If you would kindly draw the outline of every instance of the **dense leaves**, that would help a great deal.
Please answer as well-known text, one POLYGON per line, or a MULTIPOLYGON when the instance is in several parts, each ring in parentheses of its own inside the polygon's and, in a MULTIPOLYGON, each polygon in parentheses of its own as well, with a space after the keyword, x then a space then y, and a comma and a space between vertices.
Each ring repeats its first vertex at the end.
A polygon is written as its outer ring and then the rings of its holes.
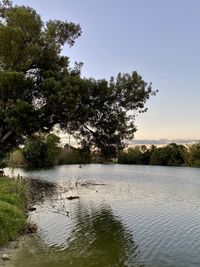
POLYGON ((190 146, 189 146, 188 150, 189 148, 189 157, 187 159, 187 163, 189 166, 200 167, 200 143, 196 143, 198 144, 194 144, 190 146))
POLYGON ((23 149, 23 154, 26 161, 30 166, 47 166, 54 165, 56 157, 57 157, 60 152, 60 148, 58 147, 60 140, 60 138, 54 134, 43 135, 39 134, 41 135, 35 135, 28 139, 23 149))
POLYGON ((108 81, 82 78, 80 72, 82 63, 76 63, 72 70, 69 66, 69 57, 61 55, 62 49, 65 44, 72 46, 77 38, 82 34, 80 26, 67 21, 51 20, 44 23, 33 8, 13 5, 9 0, 0 1, 0 151, 1 155, 24 143, 27 138, 37 132, 49 132, 56 125, 75 136, 86 150, 97 147, 104 157, 116 156, 118 150, 123 148, 123 138, 132 138, 136 129, 134 122, 136 112, 145 112, 146 110, 144 106, 149 97, 155 94, 150 84, 145 83, 140 75, 135 72, 128 74, 119 74, 116 78, 112 78, 108 81))
POLYGON ((134 122, 135 116, 137 111, 145 113, 146 109, 144 106, 150 96, 156 94, 152 90, 151 85, 144 82, 137 72, 133 72, 132 74, 120 74, 115 78, 112 77, 109 82, 105 80, 101 80, 97 81, 93 80, 84 80, 83 87, 87 97, 83 93, 81 100, 78 104, 74 114, 75 114, 74 120, 68 126, 70 131, 80 140, 82 145, 91 148, 98 147, 100 150, 104 158, 115 157, 117 156, 117 152, 124 147, 123 140, 125 139, 132 139, 136 130, 134 122), (75 132, 77 128, 79 132, 75 132))
POLYGON ((60 117, 69 112, 76 101, 72 101, 73 97, 69 95, 72 90, 71 75, 68 69, 68 58, 60 55, 61 49, 65 42, 73 45, 74 41, 81 33, 80 26, 71 23, 55 21, 49 21, 44 25, 39 15, 32 8, 21 6, 22 7, 14 6, 8 1, 3 1, 0 8, 1 21, 0 26, 0 149, 1 153, 8 151, 22 143, 31 134, 38 131, 49 131, 57 121, 57 113, 61 111, 60 117))
POLYGON ((118 163, 133 164, 155 165, 172 166, 197 166, 200 161, 200 153, 196 153, 200 147, 198 143, 187 147, 183 145, 178 145, 174 143, 169 144, 169 145, 161 147, 157 147, 153 145, 149 148, 145 146, 137 146, 130 148, 126 151, 120 152, 118 161, 120 162, 118 163))

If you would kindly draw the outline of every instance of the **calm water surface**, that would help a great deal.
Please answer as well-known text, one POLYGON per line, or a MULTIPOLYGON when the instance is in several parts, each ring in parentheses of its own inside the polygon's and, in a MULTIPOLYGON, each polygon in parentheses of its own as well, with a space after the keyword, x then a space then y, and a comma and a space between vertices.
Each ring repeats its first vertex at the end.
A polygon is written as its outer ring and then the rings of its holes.
POLYGON ((93 164, 84 166, 74 165, 60 166, 52 169, 29 171, 18 169, 6 169, 6 173, 11 173, 38 177, 61 184, 65 183, 69 191, 65 194, 72 195, 79 195, 81 199, 71 200, 57 199, 64 196, 56 195, 45 199, 44 203, 38 203, 36 212, 31 213, 30 219, 39 225, 39 237, 28 238, 21 246, 13 260, 9 264, 14 267, 88 267, 92 266, 105 267, 145 266, 150 267, 185 267, 200 266, 200 169, 190 168, 119 165, 110 165, 93 164), (83 181, 90 180, 104 183, 107 185, 84 187, 73 187, 79 177, 83 181))

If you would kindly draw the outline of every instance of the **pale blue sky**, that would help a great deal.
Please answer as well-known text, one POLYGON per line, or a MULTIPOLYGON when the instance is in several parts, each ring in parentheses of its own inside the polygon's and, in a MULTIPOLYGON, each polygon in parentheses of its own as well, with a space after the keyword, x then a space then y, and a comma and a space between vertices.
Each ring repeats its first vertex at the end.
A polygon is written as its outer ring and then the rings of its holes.
POLYGON ((150 100, 147 105, 150 111, 137 117, 138 131, 134 137, 139 138, 151 139, 164 138, 200 138, 200 125, 199 121, 200 113, 200 92, 199 88, 200 82, 200 0, 97 0, 17 0, 13 3, 28 5, 36 9, 44 20, 55 19, 67 20, 80 24, 83 32, 73 48, 65 48, 64 53, 71 58, 71 62, 78 61, 84 62, 83 75, 87 77, 102 78, 107 78, 120 72, 130 72, 136 69, 147 82, 152 82, 154 88, 159 90, 158 95, 150 100))

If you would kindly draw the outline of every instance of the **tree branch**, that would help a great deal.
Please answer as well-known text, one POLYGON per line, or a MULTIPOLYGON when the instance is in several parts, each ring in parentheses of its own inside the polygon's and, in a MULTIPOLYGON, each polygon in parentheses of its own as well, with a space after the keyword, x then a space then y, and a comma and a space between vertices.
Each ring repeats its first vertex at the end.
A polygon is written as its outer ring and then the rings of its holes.
POLYGON ((11 135, 13 132, 14 131, 10 131, 7 133, 1 138, 0 143, 4 143, 11 135))

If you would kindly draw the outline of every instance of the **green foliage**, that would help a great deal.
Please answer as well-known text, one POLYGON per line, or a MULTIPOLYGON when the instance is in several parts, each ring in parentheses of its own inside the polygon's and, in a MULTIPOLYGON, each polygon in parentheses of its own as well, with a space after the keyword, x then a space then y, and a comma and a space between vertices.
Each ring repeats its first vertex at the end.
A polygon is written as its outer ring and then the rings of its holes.
POLYGON ((55 164, 55 160, 58 155, 60 152, 60 148, 58 147, 60 140, 60 138, 54 134, 50 134, 46 135, 42 134, 38 134, 33 136, 27 140, 23 149, 23 154, 25 159, 30 166, 48 166, 53 165, 55 164))
POLYGON ((119 155, 119 162, 121 163, 123 162, 129 164, 142 164, 142 153, 139 146, 136 146, 132 148, 128 148, 127 152, 120 152, 119 155))
POLYGON ((57 159, 58 160, 58 164, 62 165, 65 164, 83 164, 90 163, 90 153, 85 152, 79 149, 70 149, 63 148, 65 149, 61 149, 60 153, 57 159))
POLYGON ((40 17, 33 8, 22 6, 14 6, 8 1, 2 1, 0 8, 0 142, 0 151, 2 154, 23 143, 26 137, 39 130, 46 131, 52 128, 54 124, 58 122, 56 116, 57 108, 66 113, 66 109, 71 99, 68 95, 71 90, 67 85, 70 84, 71 75, 68 66, 68 58, 61 55, 61 50, 65 42, 72 46, 74 41, 81 33, 80 26, 71 23, 56 21, 50 21, 45 24, 42 22, 40 17))
POLYGON ((118 161, 119 163, 134 164, 154 165, 173 166, 186 166, 187 164, 187 157, 188 153, 186 147, 182 145, 178 145, 174 143, 172 143, 168 145, 163 147, 159 147, 151 146, 149 149, 145 146, 136 146, 132 148, 130 148, 126 151, 120 152, 118 161))
POLYGON ((4 177, 0 177, 0 246, 6 243, 7 241, 15 239, 20 233, 25 225, 26 219, 25 212, 25 208, 27 207, 29 199, 28 196, 28 189, 26 184, 23 180, 19 179, 16 180, 4 177))
POLYGON ((200 143, 196 143, 198 144, 194 144, 188 147, 189 151, 189 156, 188 165, 194 167, 200 167, 200 143))
POLYGON ((147 84, 137 72, 133 72, 130 74, 118 74, 117 78, 111 77, 110 81, 102 80, 96 81, 92 79, 84 81, 83 88, 84 90, 77 110, 80 115, 76 118, 75 122, 69 124, 69 129, 74 132, 77 139, 79 139, 83 147, 87 147, 91 149, 98 148, 101 152, 102 157, 106 159, 112 157, 116 157, 118 153, 124 146, 123 139, 132 139, 136 130, 134 123, 135 116, 137 112, 144 112, 147 110, 144 106, 150 96, 155 94, 151 87, 151 84, 147 84), (75 132, 77 126, 79 131, 75 132), (87 95, 83 94, 87 91, 87 95), (87 97, 88 93, 90 97, 87 97))
POLYGON ((149 163, 153 165, 157 165, 176 166, 181 166, 185 165, 185 161, 183 155, 185 147, 181 145, 177 145, 173 143, 163 147, 161 147, 153 150, 150 157, 150 161, 149 163))
POLYGON ((48 165, 52 165, 55 164, 56 159, 60 153, 61 148, 59 146, 60 142, 60 138, 54 134, 48 134, 46 137, 45 143, 46 147, 47 155, 46 160, 47 158, 48 165))
MULTIPOLYGON (((24 143, 29 137, 38 132, 50 132, 56 123, 63 129, 77 138, 84 148, 91 149, 95 147, 99 148, 103 157, 107 158, 116 155, 119 150, 124 147, 123 140, 127 138, 132 138, 136 129, 134 122, 136 112, 146 112, 145 104, 151 95, 157 93, 151 89, 151 84, 147 84, 136 71, 129 74, 119 74, 116 78, 112 78, 108 81, 82 78, 80 72, 82 63, 76 63, 73 69, 69 69, 69 58, 61 53, 65 44, 72 46, 81 33, 80 26, 67 21, 51 20, 44 23, 34 9, 29 7, 13 5, 9 0, 3 0, 0 5, 0 156, 24 143)), ((38 143, 40 151, 45 149, 42 144, 38 143)), ((40 155, 44 158, 45 150, 40 155)))

